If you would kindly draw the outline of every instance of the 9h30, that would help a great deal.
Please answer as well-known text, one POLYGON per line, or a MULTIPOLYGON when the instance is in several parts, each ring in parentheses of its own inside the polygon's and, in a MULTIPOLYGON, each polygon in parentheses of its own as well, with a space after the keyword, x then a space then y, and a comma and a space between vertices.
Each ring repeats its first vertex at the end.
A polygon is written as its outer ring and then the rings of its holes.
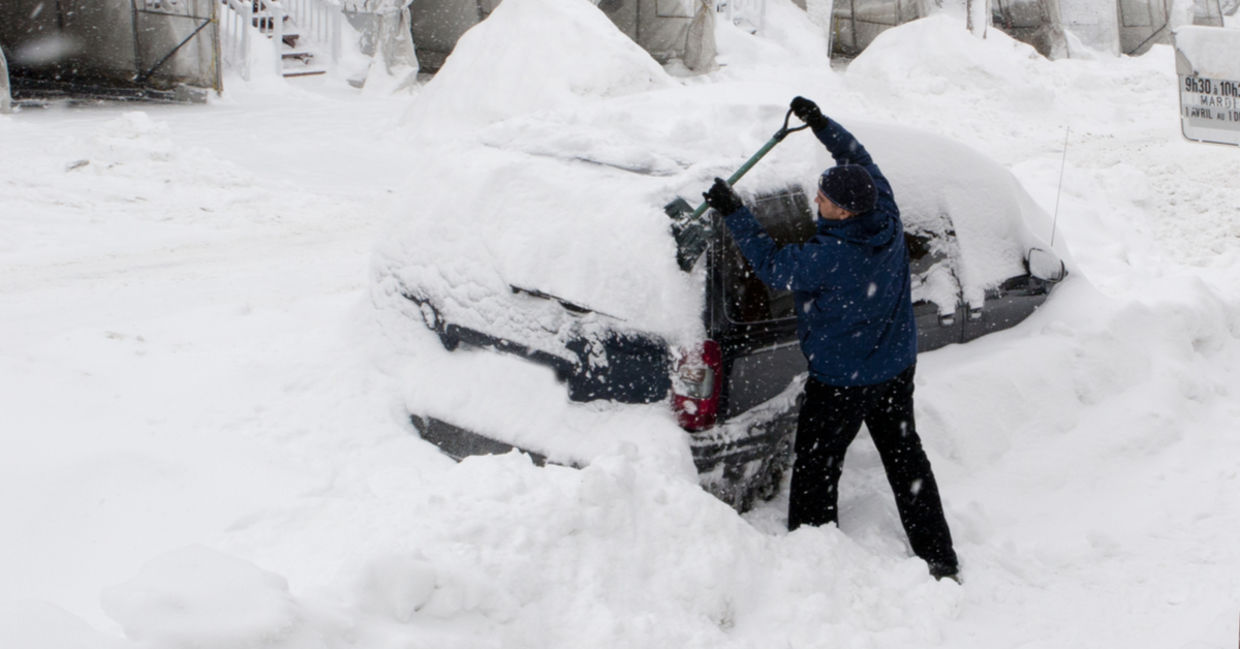
POLYGON ((1240 97, 1240 83, 1225 80, 1217 81, 1211 79, 1198 77, 1189 76, 1184 79, 1184 90, 1191 93, 1210 94, 1229 97, 1240 97))

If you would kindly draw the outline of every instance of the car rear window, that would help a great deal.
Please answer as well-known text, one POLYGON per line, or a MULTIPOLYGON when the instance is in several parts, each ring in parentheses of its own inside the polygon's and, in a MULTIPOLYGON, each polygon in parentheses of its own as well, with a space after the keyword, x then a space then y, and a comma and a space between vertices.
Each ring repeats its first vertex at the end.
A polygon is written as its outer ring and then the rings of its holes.
MULTIPOLYGON (((795 317, 792 291, 769 289, 757 276, 726 230, 723 256, 724 295, 725 315, 734 323, 755 323, 795 317)), ((761 225, 777 244, 784 245, 806 242, 816 233, 814 218, 805 194, 800 188, 759 197, 750 203, 751 210, 761 225)))

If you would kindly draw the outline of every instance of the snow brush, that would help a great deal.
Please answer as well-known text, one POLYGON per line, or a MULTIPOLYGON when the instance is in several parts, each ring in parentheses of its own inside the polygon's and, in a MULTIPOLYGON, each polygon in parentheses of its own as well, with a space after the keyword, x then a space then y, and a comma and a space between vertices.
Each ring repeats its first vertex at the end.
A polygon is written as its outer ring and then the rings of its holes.
MULTIPOLYGON (((694 210, 684 198, 678 197, 664 207, 664 211, 672 220, 672 232, 677 248, 677 263, 682 271, 688 272, 708 246, 712 228, 709 220, 703 218, 708 206, 704 201, 694 210)), ((790 133, 806 129, 810 125, 806 124, 789 129, 789 122, 793 112, 790 108, 786 114, 782 126, 769 140, 725 181, 731 187, 760 160, 790 133)))

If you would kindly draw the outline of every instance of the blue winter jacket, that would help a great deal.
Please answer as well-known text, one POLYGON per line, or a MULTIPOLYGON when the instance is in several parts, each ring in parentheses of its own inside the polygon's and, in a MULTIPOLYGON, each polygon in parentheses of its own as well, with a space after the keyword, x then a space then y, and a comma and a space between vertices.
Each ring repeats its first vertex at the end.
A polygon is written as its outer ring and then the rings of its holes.
POLYGON ((838 222, 817 218, 817 234, 806 243, 779 247, 766 233, 746 206, 724 217, 732 236, 760 279, 772 288, 793 290, 798 320, 798 336, 812 376, 828 385, 847 386, 872 385, 891 379, 916 361, 916 327, 912 309, 908 256, 903 235, 903 228, 890 184, 854 135, 833 121, 814 133, 839 163, 863 165, 873 178, 878 193, 875 209, 838 222))

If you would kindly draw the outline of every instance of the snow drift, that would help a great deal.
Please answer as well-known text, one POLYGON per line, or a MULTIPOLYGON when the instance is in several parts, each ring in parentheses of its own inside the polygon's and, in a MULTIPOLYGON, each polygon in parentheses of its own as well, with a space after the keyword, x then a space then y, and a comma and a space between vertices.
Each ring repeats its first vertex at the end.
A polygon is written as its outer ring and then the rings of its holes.
POLYGON ((589 0, 505 0, 484 20, 462 35, 448 60, 405 115, 404 122, 426 132, 481 125, 518 114, 574 104, 672 84, 669 75, 643 50, 625 35, 589 0))

